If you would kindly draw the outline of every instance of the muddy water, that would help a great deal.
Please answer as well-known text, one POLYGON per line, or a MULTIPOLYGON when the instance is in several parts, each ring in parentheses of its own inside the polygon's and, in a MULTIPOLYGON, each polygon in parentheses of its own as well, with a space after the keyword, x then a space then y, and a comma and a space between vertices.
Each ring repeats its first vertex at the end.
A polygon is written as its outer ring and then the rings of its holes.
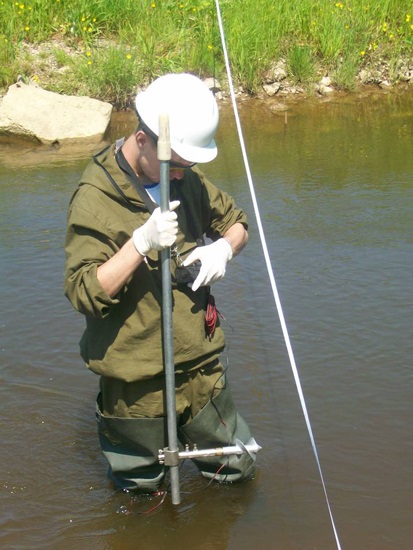
MULTIPOLYGON (((0 265, 1 287, 0 328, 0 462, 0 547, 6 549, 217 549, 248 548, 286 550, 334 549, 335 543, 321 485, 287 355, 265 265, 231 111, 224 108, 219 136, 220 158, 204 168, 214 181, 236 197, 250 217, 250 244, 229 267, 227 279, 213 288, 220 310, 226 318, 229 371, 238 405, 262 447, 255 481, 241 485, 206 487, 189 463, 181 471, 182 504, 174 507, 169 500, 149 514, 144 514, 160 502, 115 493, 105 477, 105 465, 99 451, 93 418, 97 378, 84 368, 78 356, 78 344, 84 319, 73 311, 62 295, 65 219, 68 200, 87 161, 89 152, 0 147, 0 265)), ((290 105, 287 114, 257 105, 241 105, 240 113, 263 226, 342 547, 353 550, 409 550, 412 546, 413 465, 412 420, 413 172, 413 94, 290 105)), ((126 134, 135 123, 128 114, 115 120, 111 137, 126 134)))

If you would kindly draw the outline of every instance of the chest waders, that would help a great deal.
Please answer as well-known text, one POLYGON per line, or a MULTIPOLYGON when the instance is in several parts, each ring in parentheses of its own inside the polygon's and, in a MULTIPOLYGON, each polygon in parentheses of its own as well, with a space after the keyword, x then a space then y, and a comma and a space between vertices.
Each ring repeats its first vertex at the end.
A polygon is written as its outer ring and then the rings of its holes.
MULTIPOLYGON (((233 482, 250 478, 254 472, 255 457, 259 447, 255 445, 248 426, 236 410, 228 383, 225 380, 222 388, 211 400, 209 396, 214 390, 212 385, 208 386, 209 394, 199 412, 185 423, 186 413, 178 402, 176 423, 180 454, 185 454, 184 448, 210 449, 215 452, 210 456, 199 456, 194 452, 195 457, 189 456, 204 477, 223 482, 233 482), (226 446, 237 445, 240 441, 247 450, 241 454, 232 453, 228 456, 219 453, 226 446)), ((99 438, 102 451, 109 464, 108 474, 118 488, 150 492, 158 490, 164 477, 167 465, 160 463, 159 451, 168 447, 167 428, 166 417, 148 418, 136 418, 107 416, 101 412, 104 410, 101 393, 97 400, 96 414, 99 438)), ((205 385, 196 379, 189 383, 192 392, 205 391, 205 385)), ((161 398, 158 407, 161 412, 165 406, 161 398)), ((223 370, 221 366, 217 376, 221 376, 223 370)), ((214 367, 205 366, 205 371, 214 367)), ((201 373, 198 378, 203 378, 201 373)))

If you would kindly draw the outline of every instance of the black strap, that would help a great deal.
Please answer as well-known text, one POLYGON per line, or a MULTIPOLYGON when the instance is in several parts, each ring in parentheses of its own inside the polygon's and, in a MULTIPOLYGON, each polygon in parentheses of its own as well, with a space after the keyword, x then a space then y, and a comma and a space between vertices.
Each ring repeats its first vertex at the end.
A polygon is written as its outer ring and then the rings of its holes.
POLYGON ((196 228, 192 214, 186 199, 184 197, 181 186, 181 182, 178 182, 176 186, 176 191, 181 204, 184 209, 187 221, 189 230, 191 233, 193 238, 197 244, 197 246, 201 246, 205 245, 205 241, 202 234, 200 238, 197 238, 197 233, 196 228))
POLYGON ((152 200, 150 196, 140 181, 136 174, 127 161, 123 153, 122 148, 119 148, 115 154, 115 157, 120 168, 126 175, 141 198, 145 204, 149 212, 151 213, 155 210, 156 206, 152 200))
POLYGON ((135 209, 135 205, 132 202, 123 192, 109 172, 103 164, 98 160, 98 156, 99 156, 107 151, 111 146, 112 145, 109 145, 95 155, 93 157, 94 162, 102 169, 109 180, 114 187, 125 202, 129 205, 134 207, 135 209))

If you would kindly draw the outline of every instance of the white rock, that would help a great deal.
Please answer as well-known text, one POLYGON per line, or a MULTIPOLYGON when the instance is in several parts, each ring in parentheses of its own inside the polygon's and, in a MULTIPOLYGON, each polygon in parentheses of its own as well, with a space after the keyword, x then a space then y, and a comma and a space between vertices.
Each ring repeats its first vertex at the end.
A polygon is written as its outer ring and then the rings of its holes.
POLYGON ((204 80, 205 85, 212 91, 215 92, 221 91, 222 89, 222 87, 219 81, 213 77, 209 77, 204 80))
POLYGON ((45 144, 54 144, 73 143, 82 141, 97 142, 101 141, 109 125, 112 111, 112 105, 101 101, 86 97, 66 96, 44 90, 38 87, 19 82, 9 87, 7 94, 3 98, 0 105, 0 135, 9 135, 25 137, 29 137, 45 144))
POLYGON ((273 64, 270 68, 266 73, 264 77, 266 84, 270 84, 276 82, 280 82, 287 78, 287 72, 285 60, 281 59, 277 63, 273 64))
POLYGON ((322 95, 328 95, 334 93, 334 89, 332 87, 321 84, 316 87, 316 88, 319 94, 320 93, 322 95))
POLYGON ((263 85, 263 88, 267 95, 271 97, 275 95, 279 90, 281 86, 282 85, 278 82, 276 82, 272 84, 267 84, 263 85))
POLYGON ((327 76, 325 76, 320 80, 319 84, 323 86, 330 87, 332 82, 331 78, 327 76))
POLYGON ((386 81, 388 80, 384 80, 379 83, 380 88, 385 89, 390 88, 391 86, 390 82, 386 81))
POLYGON ((368 81, 370 76, 367 70, 363 69, 358 73, 358 77, 357 78, 361 81, 359 82, 365 83, 368 81))

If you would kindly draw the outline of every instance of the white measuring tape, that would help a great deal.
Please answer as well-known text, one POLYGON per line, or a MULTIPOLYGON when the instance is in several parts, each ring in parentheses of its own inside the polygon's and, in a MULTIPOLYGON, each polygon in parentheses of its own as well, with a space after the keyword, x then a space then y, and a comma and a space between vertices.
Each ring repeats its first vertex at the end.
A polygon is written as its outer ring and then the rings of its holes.
POLYGON ((231 70, 226 45, 219 0, 215 0, 219 27, 226 68, 230 90, 231 99, 243 158, 248 181, 263 251, 272 289, 291 366, 300 400, 311 443, 318 469, 336 542, 337 548, 341 550, 341 547, 336 528, 330 504, 313 433, 299 376, 290 340, 272 267, 257 201, 253 182, 249 165, 240 121, 234 91, 231 70))

